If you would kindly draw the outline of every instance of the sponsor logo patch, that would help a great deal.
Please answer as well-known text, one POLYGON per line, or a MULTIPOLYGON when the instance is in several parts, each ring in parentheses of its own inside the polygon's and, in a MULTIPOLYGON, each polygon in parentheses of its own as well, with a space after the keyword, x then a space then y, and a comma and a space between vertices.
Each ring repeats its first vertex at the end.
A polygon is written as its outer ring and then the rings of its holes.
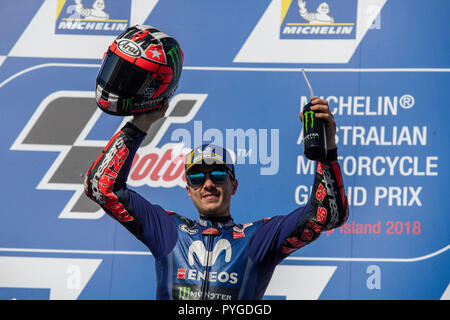
POLYGON ((124 31, 129 27, 129 23, 131 8, 131 0, 58 0, 57 6, 55 30, 55 34, 97 35, 116 35, 124 31))
POLYGON ((177 273, 177 279, 185 279, 186 277, 186 273, 187 269, 185 268, 178 268, 177 273))
POLYGON ((332 0, 325 1, 321 0, 310 0, 306 1, 302 0, 295 1, 289 0, 282 0, 281 12, 280 39, 355 39, 356 36, 357 0, 342 0, 338 1, 332 0))
POLYGON ((117 47, 120 51, 129 56, 137 58, 141 56, 141 50, 138 45, 136 45, 133 41, 126 39, 122 39, 117 42, 117 47))
POLYGON ((281 63, 348 63, 361 41, 364 37, 375 19, 380 12, 387 0, 302 0, 272 0, 240 49, 233 61, 238 62, 281 63))
POLYGON ((233 232, 233 239, 236 239, 240 238, 245 237, 245 233, 243 232, 233 232))
POLYGON ((189 228, 186 224, 180 224, 179 227, 180 230, 187 233, 191 235, 193 235, 197 233, 198 233, 198 229, 193 229, 189 228))

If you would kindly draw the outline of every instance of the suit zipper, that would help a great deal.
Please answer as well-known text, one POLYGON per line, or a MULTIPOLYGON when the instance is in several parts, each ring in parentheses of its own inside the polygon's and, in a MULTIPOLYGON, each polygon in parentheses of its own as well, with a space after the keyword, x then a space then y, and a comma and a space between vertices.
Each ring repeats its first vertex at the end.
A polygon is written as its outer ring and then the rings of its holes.
POLYGON ((202 293, 201 300, 206 300, 206 292, 208 287, 209 267, 209 258, 212 247, 213 239, 214 235, 208 235, 209 239, 208 237, 207 255, 206 260, 205 274, 205 278, 202 287, 202 293))

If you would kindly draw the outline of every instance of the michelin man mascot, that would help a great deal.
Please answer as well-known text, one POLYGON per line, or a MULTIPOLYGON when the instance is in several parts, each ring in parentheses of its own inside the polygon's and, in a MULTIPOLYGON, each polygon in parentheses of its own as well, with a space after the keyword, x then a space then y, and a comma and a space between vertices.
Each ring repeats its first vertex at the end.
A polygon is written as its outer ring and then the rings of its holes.
POLYGON ((330 11, 328 3, 324 2, 323 2, 317 7, 316 12, 317 13, 311 13, 307 11, 306 6, 306 1, 300 0, 298 0, 299 12, 301 17, 306 20, 311 24, 327 24, 334 23, 334 18, 328 15, 329 11, 330 11))
POLYGON ((75 4, 75 11, 81 16, 86 19, 92 20, 96 20, 100 19, 104 20, 109 19, 109 14, 104 11, 105 5, 105 1, 103 0, 95 0, 92 6, 92 8, 84 8, 83 3, 82 5, 82 0, 74 0, 75 4))

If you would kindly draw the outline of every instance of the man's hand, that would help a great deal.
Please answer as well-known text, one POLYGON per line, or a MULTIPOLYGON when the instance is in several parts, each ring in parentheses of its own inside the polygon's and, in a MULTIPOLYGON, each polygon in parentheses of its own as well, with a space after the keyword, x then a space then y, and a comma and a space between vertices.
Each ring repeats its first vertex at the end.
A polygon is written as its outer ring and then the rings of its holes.
POLYGON ((149 113, 140 114, 138 115, 134 115, 132 120, 131 123, 139 129, 144 132, 147 132, 151 125, 153 123, 162 118, 165 114, 168 108, 169 104, 168 98, 166 98, 163 102, 160 110, 156 110, 149 113))
MULTIPOLYGON (((315 117, 320 118, 324 121, 326 128, 327 149, 333 149, 337 148, 335 140, 336 130, 336 123, 333 115, 329 109, 329 105, 327 100, 323 100, 316 97, 312 97, 310 101, 312 105, 311 110, 315 111, 315 117)), ((302 111, 299 115, 301 122, 302 120, 302 111)))

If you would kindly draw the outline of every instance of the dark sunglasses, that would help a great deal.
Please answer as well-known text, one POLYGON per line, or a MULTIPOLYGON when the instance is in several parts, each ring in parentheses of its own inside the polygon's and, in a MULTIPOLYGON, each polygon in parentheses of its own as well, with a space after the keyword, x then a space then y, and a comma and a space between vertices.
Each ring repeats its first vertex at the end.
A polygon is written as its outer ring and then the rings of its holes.
POLYGON ((199 186, 203 185, 206 180, 206 175, 210 175, 209 176, 213 183, 218 184, 223 184, 225 181, 228 174, 228 171, 224 170, 214 170, 210 172, 208 172, 194 171, 190 173, 187 174, 187 179, 189 183, 193 186, 199 186))

